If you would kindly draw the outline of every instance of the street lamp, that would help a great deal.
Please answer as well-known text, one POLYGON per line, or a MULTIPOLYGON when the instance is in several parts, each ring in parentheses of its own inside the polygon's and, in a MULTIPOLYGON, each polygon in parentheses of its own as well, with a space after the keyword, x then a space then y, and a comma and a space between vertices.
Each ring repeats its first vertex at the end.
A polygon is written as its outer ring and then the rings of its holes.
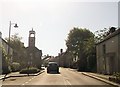
MULTIPOLYGON (((15 24, 14 25, 14 27, 17 28, 18 28, 18 27, 17 23, 11 23, 11 22, 10 20, 9 27, 9 36, 8 45, 9 43, 8 48, 8 56, 10 52, 10 37, 11 29, 11 25, 15 24)), ((12 63, 12 60, 11 61, 12 63)))

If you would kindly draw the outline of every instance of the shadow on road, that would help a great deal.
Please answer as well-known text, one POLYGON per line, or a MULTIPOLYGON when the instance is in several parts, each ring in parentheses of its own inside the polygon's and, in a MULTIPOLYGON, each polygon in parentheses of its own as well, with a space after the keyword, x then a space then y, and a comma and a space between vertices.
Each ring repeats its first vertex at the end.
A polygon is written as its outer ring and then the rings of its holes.
POLYGON ((47 74, 60 74, 60 72, 50 72, 47 74))

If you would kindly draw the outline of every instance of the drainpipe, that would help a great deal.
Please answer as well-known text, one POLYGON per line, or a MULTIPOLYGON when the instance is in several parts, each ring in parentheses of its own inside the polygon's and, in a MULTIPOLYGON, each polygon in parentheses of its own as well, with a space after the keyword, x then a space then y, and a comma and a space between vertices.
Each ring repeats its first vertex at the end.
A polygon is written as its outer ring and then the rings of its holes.
MULTIPOLYGON (((119 37, 120 39, 120 34, 118 34, 118 71, 120 72, 119 66, 120 68, 120 62, 119 64, 120 60, 120 53, 119 55, 120 51, 120 41, 119 37)), ((118 3, 118 29, 120 29, 120 15, 119 17, 120 13, 120 0, 118 3)))
POLYGON ((120 72, 120 53, 119 55, 120 51, 120 41, 119 37, 120 39, 120 34, 118 34, 118 72, 120 72))
POLYGON ((0 76, 2 73, 2 47, 1 49, 2 45, 2 33, 0 31, 0 76))
MULTIPOLYGON (((2 75, 2 47, 1 49, 2 45, 2 33, 0 31, 0 75, 2 75)), ((2 81, 0 81, 0 87, 2 86, 2 81)))

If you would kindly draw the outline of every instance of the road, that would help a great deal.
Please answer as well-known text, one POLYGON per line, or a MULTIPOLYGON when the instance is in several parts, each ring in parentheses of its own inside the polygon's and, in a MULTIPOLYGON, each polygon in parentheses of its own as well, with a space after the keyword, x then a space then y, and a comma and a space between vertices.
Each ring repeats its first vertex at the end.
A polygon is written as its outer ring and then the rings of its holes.
POLYGON ((74 85, 83 85, 81 86, 85 85, 83 86, 88 85, 94 85, 96 87, 96 85, 101 86, 105 85, 105 87, 107 86, 111 87, 113 86, 110 86, 107 84, 98 80, 94 79, 84 75, 80 72, 76 72, 72 70, 65 68, 60 68, 60 72, 59 74, 55 73, 50 73, 48 74, 45 69, 45 72, 37 76, 21 77, 14 77, 6 79, 2 84, 3 85, 12 85, 12 86, 13 87, 13 85, 23 85, 23 86, 26 85, 64 85, 65 87, 69 85, 71 87, 74 85))

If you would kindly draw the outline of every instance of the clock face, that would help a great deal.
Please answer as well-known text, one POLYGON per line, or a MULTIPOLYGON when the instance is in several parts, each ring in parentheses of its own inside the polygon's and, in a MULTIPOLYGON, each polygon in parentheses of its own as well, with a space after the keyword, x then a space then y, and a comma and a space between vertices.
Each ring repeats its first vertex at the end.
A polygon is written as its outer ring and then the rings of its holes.
POLYGON ((33 42, 33 39, 31 39, 31 42, 33 42))
POLYGON ((31 37, 29 39, 29 46, 35 46, 35 38, 31 37))
POLYGON ((34 45, 34 39, 30 39, 30 44, 33 45, 34 45))

